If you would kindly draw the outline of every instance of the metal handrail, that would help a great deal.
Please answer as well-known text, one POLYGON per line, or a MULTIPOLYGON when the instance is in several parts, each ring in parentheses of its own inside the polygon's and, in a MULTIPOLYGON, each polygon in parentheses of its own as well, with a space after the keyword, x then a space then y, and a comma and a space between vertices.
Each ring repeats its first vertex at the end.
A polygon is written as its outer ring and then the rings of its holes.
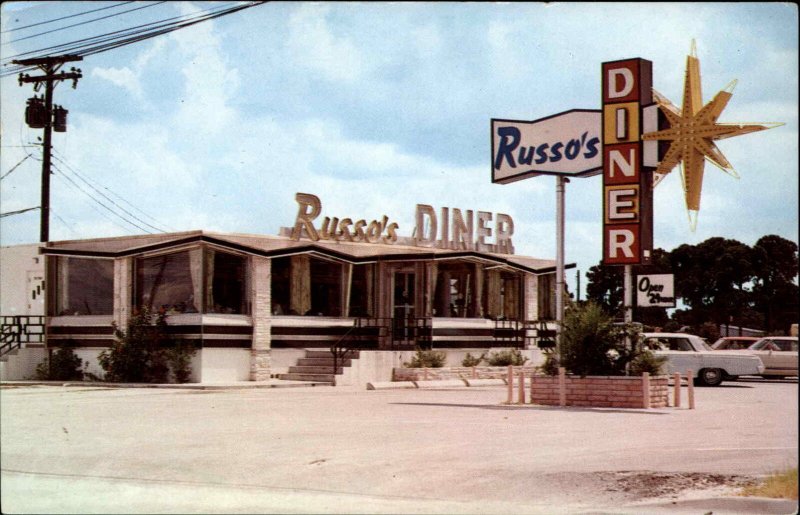
POLYGON ((44 339, 45 317, 37 315, 5 315, 0 317, 0 347, 0 357, 20 348, 26 343, 43 343, 44 339), (42 331, 32 331, 31 328, 40 328, 42 331))

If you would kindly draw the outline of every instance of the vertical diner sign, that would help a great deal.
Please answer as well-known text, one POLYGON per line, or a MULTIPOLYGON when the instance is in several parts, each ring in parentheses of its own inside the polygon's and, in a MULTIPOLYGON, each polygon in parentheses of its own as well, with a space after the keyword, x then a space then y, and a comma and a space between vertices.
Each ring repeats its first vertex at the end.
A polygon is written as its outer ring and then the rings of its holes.
POLYGON ((645 107, 652 106, 652 62, 643 59, 633 59, 602 63, 602 74, 603 186, 603 265, 626 265, 646 263, 650 260, 653 236, 652 225, 652 172, 644 169, 645 159, 645 148, 641 136, 651 117, 645 118, 645 107))

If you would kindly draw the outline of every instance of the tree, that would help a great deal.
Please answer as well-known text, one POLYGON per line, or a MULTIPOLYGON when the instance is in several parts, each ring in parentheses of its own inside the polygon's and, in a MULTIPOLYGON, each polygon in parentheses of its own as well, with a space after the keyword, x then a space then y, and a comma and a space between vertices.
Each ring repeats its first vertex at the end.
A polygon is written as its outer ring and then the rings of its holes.
POLYGON ((698 326, 710 321, 719 325, 735 321, 747 308, 751 298, 747 286, 753 278, 752 253, 750 247, 738 241, 717 237, 713 237, 697 245, 682 245, 670 252, 670 261, 675 274, 676 292, 691 309, 691 317, 692 325, 698 326))
POLYGON ((800 316, 797 279, 798 273, 798 244, 776 235, 767 235, 758 240, 753 249, 753 263, 754 267, 753 286, 753 293, 755 309, 763 315, 765 328, 769 332, 777 331, 786 332, 791 323, 796 322, 800 316))

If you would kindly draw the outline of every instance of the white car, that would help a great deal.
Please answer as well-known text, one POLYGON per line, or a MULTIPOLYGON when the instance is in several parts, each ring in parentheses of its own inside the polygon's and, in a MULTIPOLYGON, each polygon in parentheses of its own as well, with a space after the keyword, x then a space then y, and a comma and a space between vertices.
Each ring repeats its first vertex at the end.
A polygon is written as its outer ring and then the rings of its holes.
POLYGON ((653 351, 655 355, 667 357, 666 372, 670 374, 677 372, 685 375, 688 370, 692 370, 695 384, 706 386, 717 386, 724 380, 732 380, 741 375, 761 375, 765 369, 764 365, 759 357, 754 354, 730 351, 715 351, 701 338, 695 335, 680 333, 642 333, 644 347, 653 351))
POLYGON ((798 336, 772 336, 763 338, 755 342, 745 351, 739 351, 756 355, 760 358, 766 368, 761 375, 768 378, 780 379, 787 376, 798 376, 798 336))

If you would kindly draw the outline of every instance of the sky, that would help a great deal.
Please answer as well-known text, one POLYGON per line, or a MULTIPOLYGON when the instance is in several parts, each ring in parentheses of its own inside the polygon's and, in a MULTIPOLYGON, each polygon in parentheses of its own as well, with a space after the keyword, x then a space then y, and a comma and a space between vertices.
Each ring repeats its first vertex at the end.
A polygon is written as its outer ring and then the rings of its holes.
MULTIPOLYGON (((274 235, 295 222, 297 192, 316 194, 322 200, 322 216, 379 219, 384 215, 398 223, 400 236, 412 236, 416 204, 504 213, 513 217, 515 253, 547 259, 556 258, 556 178, 546 175, 503 185, 491 183, 490 119, 534 120, 572 109, 601 109, 601 63, 637 57, 653 61, 653 87, 680 107, 682 99, 685 62, 694 39, 700 61, 704 103, 735 78, 739 82, 719 122, 784 122, 781 127, 716 142, 740 175, 738 180, 707 164, 697 229, 690 231, 678 170, 668 175, 654 190, 654 246, 666 250, 720 236, 751 245, 768 233, 798 242, 798 6, 790 3, 347 3, 280 2, 263 4, 189 28, 91 56, 76 64, 84 74, 74 90, 67 81, 55 88, 55 102, 69 110, 67 133, 54 133, 51 241, 190 230, 274 235)), ((184 14, 228 3, 166 2, 65 30, 37 34, 128 9, 124 6, 20 30, 13 29, 120 3, 118 2, 3 2, 0 58, 184 14)), ((40 129, 29 129, 24 122, 25 101, 34 92, 11 76, 0 79, 1 151, 0 213, 38 206, 41 171, 40 129)), ((585 293, 585 273, 602 259, 602 177, 572 178, 565 195, 565 255, 569 290, 576 294, 578 273, 585 293)), ((0 245, 35 243, 39 237, 39 211, 0 217, 0 245)))

